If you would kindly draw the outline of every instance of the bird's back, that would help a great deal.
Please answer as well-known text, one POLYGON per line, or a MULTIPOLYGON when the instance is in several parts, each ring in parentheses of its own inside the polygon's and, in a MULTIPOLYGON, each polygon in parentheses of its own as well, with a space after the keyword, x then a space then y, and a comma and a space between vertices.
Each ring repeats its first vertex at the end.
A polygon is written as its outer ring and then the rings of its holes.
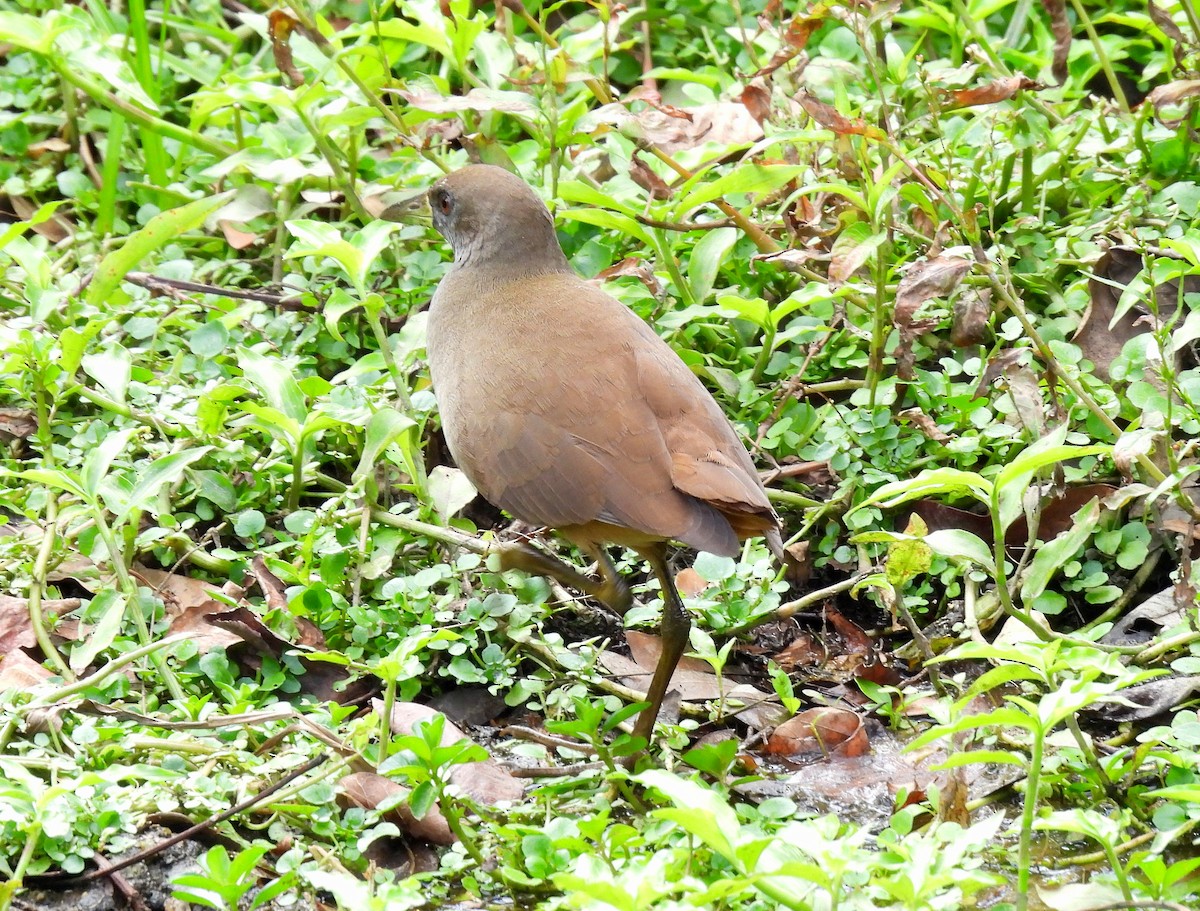
POLYGON ((456 461, 486 498, 520 519, 561 529, 608 526, 595 537, 621 542, 622 528, 636 536, 680 540, 696 548, 733 555, 739 538, 766 533, 778 542, 778 524, 747 452, 715 400, 669 346, 623 304, 569 272, 560 271, 499 281, 466 268, 453 270, 442 282, 432 304, 428 328, 430 365, 446 437, 456 461))

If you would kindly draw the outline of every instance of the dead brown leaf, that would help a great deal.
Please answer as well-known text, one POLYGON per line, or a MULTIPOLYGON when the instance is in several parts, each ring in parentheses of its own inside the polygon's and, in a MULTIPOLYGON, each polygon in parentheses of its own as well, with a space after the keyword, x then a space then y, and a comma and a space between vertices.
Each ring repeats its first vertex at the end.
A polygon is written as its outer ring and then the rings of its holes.
MULTIPOLYGON (((483 761, 456 765, 450 773, 450 782, 481 803, 492 805, 505 801, 514 801, 523 796, 524 790, 523 784, 494 760, 490 758, 483 761)), ((429 720, 438 713, 428 707, 412 703, 397 703, 393 708, 389 721, 389 727, 394 734, 403 735, 412 734, 415 723, 429 720)), ((447 720, 444 725, 441 741, 442 746, 452 745, 463 739, 470 739, 462 730, 447 720)), ((377 699, 372 701, 372 706, 377 715, 383 713, 383 702, 377 699)))
POLYGON ((670 154, 699 147, 707 143, 713 143, 723 146, 750 145, 764 136, 761 126, 741 102, 718 102, 675 111, 669 114, 661 107, 649 107, 635 115, 636 130, 644 140, 670 154))
POLYGON ((920 306, 927 301, 936 297, 948 298, 960 284, 972 265, 971 261, 964 257, 945 254, 915 264, 902 278, 896 291, 894 322, 898 328, 911 322, 920 306))
POLYGON ((28 691, 49 679, 54 675, 20 648, 12 649, 5 648, 0 651, 0 693, 14 691, 28 691))
POLYGON ((299 28, 299 23, 286 12, 277 9, 270 12, 268 19, 270 40, 277 69, 287 77, 293 89, 305 84, 305 78, 295 65, 290 44, 291 34, 299 28))
POLYGON ((258 236, 252 232, 242 230, 232 222, 220 218, 218 225, 230 247, 236 250, 245 249, 258 241, 258 236))
MULTIPOLYGON (((53 243, 57 243, 72 235, 75 226, 67 217, 56 212, 48 218, 35 224, 29 225, 31 230, 53 243)), ((16 195, 7 197, 8 203, 17 219, 23 221, 30 221, 41 206, 25 196, 16 195)))
POLYGON ((1192 699, 1195 693, 1200 690, 1200 675, 1180 675, 1156 679, 1122 689, 1119 694, 1119 701, 1100 702, 1084 708, 1083 712, 1094 718, 1101 718, 1110 723, 1124 723, 1134 721, 1144 721, 1166 713, 1192 699))
POLYGON ((514 91, 505 91, 481 88, 473 88, 464 95, 442 95, 431 90, 396 90, 396 94, 403 98, 410 106, 427 112, 440 114, 457 113, 465 111, 486 112, 494 111, 503 113, 532 115, 537 113, 537 108, 527 94, 514 91))
POLYGON ((1023 75, 1015 75, 998 79, 972 89, 953 90, 948 93, 955 107, 977 106, 997 103, 1013 98, 1018 92, 1026 90, 1039 90, 1044 87, 1039 83, 1023 75))
POLYGON ((826 650, 816 637, 805 631, 799 631, 791 642, 783 649, 772 656, 772 660, 783 670, 789 673, 796 668, 807 668, 819 666, 824 660, 826 656, 826 650))
POLYGON ((947 442, 951 437, 939 428, 933 418, 916 406, 899 412, 897 417, 907 420, 911 423, 924 435, 929 439, 936 442, 947 442))
POLYGON ((649 194, 651 199, 660 200, 669 199, 673 194, 671 187, 637 156, 636 152, 631 158, 630 178, 649 194))
MULTIPOLYGON (((29 616, 29 605, 27 599, 4 595, 0 595, 0 657, 18 650, 34 646, 37 642, 29 616)), ((56 617, 77 609, 82 605, 80 599, 63 599, 61 600, 42 600, 41 605, 42 615, 47 618, 56 617)))
POLYGON ((826 757, 832 756, 849 757, 862 756, 870 751, 870 744, 862 718, 853 711, 830 707, 821 707, 804 711, 777 727, 768 740, 765 750, 769 754, 793 757, 804 754, 817 752, 826 757))
POLYGON ((1016 417, 1032 438, 1039 438, 1044 433, 1046 422, 1044 411, 1045 407, 1039 379, 1031 367, 1018 363, 1004 371, 1005 389, 1013 403, 1016 417))
POLYGON ((61 154, 70 151, 71 145, 60 137, 54 136, 41 141, 32 143, 27 146, 27 151, 31 158, 37 159, 47 154, 61 154))
POLYGON ((36 433, 38 426, 36 416, 28 409, 0 408, 0 440, 7 439, 16 439, 23 440, 28 439, 36 433))
POLYGON ((990 544, 991 538, 991 521, 989 517, 958 508, 933 500, 919 500, 897 513, 897 527, 905 527, 911 515, 919 516, 930 532, 942 530, 958 530, 970 532, 990 544))
POLYGON ((838 112, 836 108, 821 101, 803 89, 794 98, 817 124, 839 135, 861 135, 877 139, 885 139, 885 134, 879 129, 858 118, 851 118, 838 112))
POLYGON ((1055 43, 1052 64, 1052 74, 1057 82, 1061 84, 1065 81, 1068 73, 1067 67, 1072 38, 1072 29, 1067 17, 1066 6, 1066 0, 1041 0, 1043 8, 1047 11, 1051 21, 1051 26, 1055 39, 1055 43))
POLYGON ((1101 641, 1107 645, 1130 646, 1141 646, 1148 643, 1163 631, 1186 622, 1189 614, 1195 608, 1194 601, 1180 604, 1176 598, 1174 588, 1168 587, 1153 594, 1139 605, 1122 616, 1104 636, 1101 641))
POLYGON ((950 338, 951 345, 960 348, 987 343, 992 337, 989 324, 992 311, 990 290, 967 287, 954 301, 950 338))
POLYGON ((657 300, 663 300, 666 289, 662 283, 655 274, 651 265, 641 258, 633 256, 626 258, 602 271, 597 275, 597 279, 606 280, 617 277, 637 277, 657 300))
POLYGON ((692 567, 687 567, 679 572, 675 578, 676 589, 686 597, 694 597, 700 594, 710 587, 712 583, 705 579, 692 567))
POLYGON ((739 100, 746 108, 754 119, 761 125, 770 119, 771 111, 771 96, 770 91, 763 80, 757 78, 744 87, 739 100))
MULTIPOLYGON (((723 699, 728 714, 737 717, 754 727, 765 728, 775 721, 783 710, 772 696, 752 687, 741 674, 729 672, 719 679, 708 663, 700 659, 684 656, 673 674, 668 690, 689 703, 723 699)), ((601 653, 600 662, 607 672, 615 676, 633 690, 644 691, 650 682, 662 651, 661 637, 631 630, 626 633, 627 643, 633 656, 632 660, 610 650, 601 653)))
POLYGON ((1200 79, 1177 80, 1157 87, 1150 92, 1146 98, 1146 102, 1154 108, 1155 114, 1163 125, 1173 129, 1179 126, 1183 121, 1183 115, 1175 118, 1163 117, 1162 108, 1177 105, 1190 98, 1200 95, 1200 79))
MULTIPOLYGON (((284 583, 273 573, 269 570, 263 557, 260 553, 254 557, 251 564, 251 573, 270 610, 287 610, 287 604, 284 583)), ((317 632, 317 639, 302 643, 315 648, 325 648, 324 636, 317 632)))
POLYGON ((392 780, 373 772, 356 772, 344 776, 338 783, 339 791, 338 802, 343 808, 351 806, 369 810, 376 810, 383 806, 387 806, 382 818, 397 825, 402 831, 415 838, 439 845, 453 845, 457 840, 444 816, 436 806, 419 819, 414 816, 408 801, 411 790, 392 780))
POLYGON ((1172 51, 1177 65, 1182 64, 1189 43, 1171 17, 1169 13, 1150 0, 1147 5, 1149 16, 1154 23, 1173 44, 1172 51))
MULTIPOLYGON (((1108 380, 1112 363, 1126 342, 1154 328, 1142 317, 1149 313, 1147 306, 1138 303, 1113 322, 1124 289, 1143 271, 1144 263, 1141 252, 1123 245, 1113 245, 1102 255, 1093 268, 1089 284, 1089 305, 1072 340, 1079 346, 1087 358, 1093 362, 1097 374, 1108 380)), ((1155 287, 1154 292, 1159 319, 1165 320, 1175 313, 1180 295, 1178 280, 1171 280, 1155 287)), ((1200 276, 1185 276, 1183 287, 1184 293, 1200 293, 1200 276)))

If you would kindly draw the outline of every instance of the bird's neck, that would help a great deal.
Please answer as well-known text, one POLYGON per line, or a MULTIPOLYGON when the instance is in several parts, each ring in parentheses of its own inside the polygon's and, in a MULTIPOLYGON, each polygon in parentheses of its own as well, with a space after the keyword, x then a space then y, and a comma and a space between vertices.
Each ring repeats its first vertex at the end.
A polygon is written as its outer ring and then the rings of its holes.
POLYGON ((519 244, 507 244, 487 250, 468 248, 456 255, 452 268, 456 272, 472 275, 499 284, 524 277, 563 272, 575 274, 572 268, 556 241, 552 249, 544 247, 535 253, 519 244))

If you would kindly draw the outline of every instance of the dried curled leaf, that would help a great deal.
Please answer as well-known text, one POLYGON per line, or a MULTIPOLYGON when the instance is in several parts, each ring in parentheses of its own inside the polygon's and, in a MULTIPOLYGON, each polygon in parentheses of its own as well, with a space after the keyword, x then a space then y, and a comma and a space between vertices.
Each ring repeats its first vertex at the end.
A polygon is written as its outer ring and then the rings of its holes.
POLYGON ((995 80, 972 89, 952 90, 948 94, 955 107, 962 107, 992 104, 1011 99, 1020 91, 1029 90, 1037 90, 1043 88, 1041 84, 1023 75, 1016 75, 995 80))
POLYGON ((836 108, 821 101, 806 91, 801 91, 794 98, 816 123, 840 135, 863 135, 871 138, 882 139, 886 135, 878 128, 870 125, 861 119, 848 117, 840 113, 836 108))
POLYGON ((1181 124, 1184 117, 1168 118, 1163 116, 1162 108, 1177 105, 1186 100, 1200 95, 1200 79, 1177 80, 1157 87, 1149 93, 1146 100, 1154 109, 1156 117, 1167 127, 1174 128, 1181 124))

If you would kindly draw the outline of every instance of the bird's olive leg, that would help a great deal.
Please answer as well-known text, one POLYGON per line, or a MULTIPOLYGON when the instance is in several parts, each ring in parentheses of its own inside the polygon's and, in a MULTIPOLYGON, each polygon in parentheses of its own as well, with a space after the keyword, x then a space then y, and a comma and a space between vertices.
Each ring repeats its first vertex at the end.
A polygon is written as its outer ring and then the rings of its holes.
POLYGON ((640 548, 638 552, 652 567, 660 583, 664 604, 660 630, 662 651, 646 696, 648 705, 639 716, 634 729, 635 736, 644 737, 648 745, 651 741, 656 720, 675 670, 689 642, 691 619, 677 591, 666 560, 666 544, 656 544, 640 548))
POLYGON ((619 614, 624 615, 631 605, 632 597, 626 584, 617 572, 606 552, 599 546, 580 545, 588 554, 597 560, 604 580, 598 581, 577 571, 572 567, 524 542, 510 542, 499 546, 494 550, 499 554, 501 567, 505 570, 517 569, 531 574, 549 576, 564 585, 594 597, 619 614))

